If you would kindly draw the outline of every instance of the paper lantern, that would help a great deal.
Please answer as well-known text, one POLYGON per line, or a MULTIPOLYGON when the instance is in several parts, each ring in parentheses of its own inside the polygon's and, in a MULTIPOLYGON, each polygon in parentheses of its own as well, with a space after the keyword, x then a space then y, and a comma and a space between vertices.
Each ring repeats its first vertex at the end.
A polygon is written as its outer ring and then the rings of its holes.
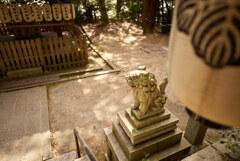
POLYGON ((71 4, 62 4, 61 7, 62 7, 62 11, 63 19, 67 21, 71 20, 72 18, 71 8, 71 4))
POLYGON ((14 21, 14 22, 19 23, 21 23, 23 18, 22 19, 22 15, 20 9, 17 5, 18 4, 10 4, 9 6, 12 18, 14 21))
POLYGON ((41 8, 41 6, 36 4, 33 4, 32 7, 34 18, 36 22, 42 22, 43 20, 43 16, 41 8))
POLYGON ((176 0, 175 11, 171 30, 169 51, 170 55, 169 62, 169 79, 171 87, 177 97, 186 105, 189 110, 203 118, 215 123, 227 126, 240 127, 240 0, 230 0, 226 1, 220 0, 210 0, 206 1, 200 0, 176 0))
POLYGON ((4 4, 0 4, 0 18, 3 24, 10 23, 11 22, 11 18, 9 14, 7 6, 4 4))
POLYGON ((21 10, 23 17, 23 19, 27 22, 31 22, 35 19, 34 18, 32 14, 31 7, 29 5, 25 4, 21 4, 21 10))
POLYGON ((75 13, 76 15, 75 10, 74 4, 71 4, 72 12, 72 16, 74 20, 76 17, 75 13))
POLYGON ((52 6, 53 16, 55 21, 62 21, 62 19, 61 6, 58 4, 53 4, 52 6))
POLYGON ((45 21, 49 22, 53 20, 52 12, 51 7, 49 4, 46 4, 42 5, 42 8, 43 14, 45 21))

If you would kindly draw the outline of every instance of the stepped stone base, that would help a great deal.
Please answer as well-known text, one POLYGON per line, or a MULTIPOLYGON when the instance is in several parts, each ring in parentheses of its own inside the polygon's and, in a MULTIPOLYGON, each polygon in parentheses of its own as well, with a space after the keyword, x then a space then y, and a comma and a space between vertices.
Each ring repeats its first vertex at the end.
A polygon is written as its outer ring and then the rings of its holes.
MULTIPOLYGON (((175 125, 178 123, 178 119, 173 115, 169 118, 158 122, 156 123, 152 123, 149 125, 140 129, 136 129, 132 123, 125 114, 125 113, 126 112, 122 111, 118 113, 118 120, 123 128, 125 132, 126 132, 130 139, 132 144, 135 145, 140 143, 151 139, 155 137, 171 131, 178 127, 175 125)), ((138 122, 139 125, 143 124, 147 124, 144 122, 150 123, 151 121, 155 121, 154 118, 150 117, 152 118, 147 118, 138 122)), ((164 112, 162 115, 164 119, 165 117, 164 112)), ((160 118, 160 120, 163 118, 159 116, 158 120, 160 118)), ((167 116, 169 112, 166 112, 166 114, 167 116)))
POLYGON ((166 109, 150 112, 148 116, 142 119, 138 119, 136 115, 137 110, 132 110, 129 108, 124 111, 117 112, 118 120, 113 122, 112 126, 104 129, 106 137, 107 137, 108 149, 106 157, 106 160, 112 161, 139 161, 145 158, 146 154, 150 155, 150 161, 157 160, 178 160, 182 158, 190 149, 190 145, 182 136, 183 132, 177 127, 178 119, 166 109))
MULTIPOLYGON (((165 112, 161 113, 156 115, 142 120, 138 120, 131 111, 131 108, 129 108, 125 110, 125 114, 129 119, 132 123, 136 129, 139 129, 144 127, 158 122, 166 119, 170 118, 171 113, 166 109, 165 112)), ((119 112, 118 115, 119 116, 122 112, 119 112)))
MULTIPOLYGON (((152 161, 160 161, 164 160, 169 161, 173 161, 182 159, 185 154, 189 152, 191 145, 182 137, 181 139, 182 133, 180 132, 181 135, 178 134, 180 130, 178 129, 175 130, 171 133, 175 133, 175 139, 170 137, 172 139, 170 139, 164 143, 164 137, 168 138, 167 137, 168 134, 162 136, 161 135, 162 139, 157 138, 152 140, 145 143, 140 144, 136 146, 133 146, 130 141, 126 134, 124 136, 124 131, 119 128, 121 128, 119 124, 118 123, 117 127, 122 136, 123 137, 121 141, 118 140, 120 136, 116 136, 113 132, 112 127, 105 128, 104 130, 107 137, 108 147, 107 155, 105 156, 106 160, 119 161, 137 161, 142 160, 143 157, 144 159, 145 154, 150 154, 149 158, 148 159, 152 161), (177 143, 173 143, 169 146, 167 146, 169 140, 170 141, 172 140, 176 140, 181 141, 177 143), (146 148, 147 146, 151 144, 151 141, 152 142, 156 142, 155 146, 153 146, 150 148, 146 148), (162 144, 166 145, 165 146, 165 149, 161 148, 162 144), (155 150, 159 151, 153 154, 152 155, 151 151, 154 152, 155 150), (156 143, 158 139, 162 141, 156 143), (122 144, 126 144, 124 149, 122 144), (128 154, 125 150, 129 150, 128 154), (160 149, 158 149, 158 146, 160 146, 160 149)), ((154 143, 152 143, 152 145, 154 145, 154 143)), ((174 134, 171 135, 174 136, 174 134)))
POLYGON ((163 108, 157 109, 154 111, 149 108, 145 115, 144 116, 140 116, 136 113, 140 112, 139 109, 132 110, 133 113, 138 120, 140 120, 151 117, 158 114, 162 113, 166 110, 163 108))

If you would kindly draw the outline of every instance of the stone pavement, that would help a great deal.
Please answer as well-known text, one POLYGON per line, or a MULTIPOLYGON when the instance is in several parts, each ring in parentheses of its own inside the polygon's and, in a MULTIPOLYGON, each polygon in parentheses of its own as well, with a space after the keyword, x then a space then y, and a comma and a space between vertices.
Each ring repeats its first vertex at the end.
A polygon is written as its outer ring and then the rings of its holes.
POLYGON ((225 144, 220 144, 219 140, 218 142, 217 142, 213 144, 212 144, 206 148, 203 149, 193 154, 182 160, 183 161, 223 161, 222 156, 223 158, 223 155, 227 152, 225 146, 225 144))
POLYGON ((46 159, 51 157, 51 145, 49 124, 48 111, 47 95, 45 86, 40 86, 42 87, 38 87, 21 90, 10 92, 0 93, 0 157, 0 161, 15 161, 19 160, 30 161, 42 161, 42 159, 46 159))

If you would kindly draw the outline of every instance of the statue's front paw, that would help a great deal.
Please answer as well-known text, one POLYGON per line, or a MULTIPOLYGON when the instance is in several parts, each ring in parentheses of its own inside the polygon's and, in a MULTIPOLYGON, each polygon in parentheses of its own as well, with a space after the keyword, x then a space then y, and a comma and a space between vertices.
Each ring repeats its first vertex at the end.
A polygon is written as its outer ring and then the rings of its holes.
POLYGON ((152 112, 153 111, 157 111, 161 109, 161 106, 153 107, 155 106, 151 107, 152 112))
POLYGON ((136 104, 132 104, 131 107, 132 110, 134 110, 138 108, 139 107, 134 105, 136 104))
POLYGON ((142 114, 139 110, 136 114, 138 118, 141 118, 142 116, 142 114))

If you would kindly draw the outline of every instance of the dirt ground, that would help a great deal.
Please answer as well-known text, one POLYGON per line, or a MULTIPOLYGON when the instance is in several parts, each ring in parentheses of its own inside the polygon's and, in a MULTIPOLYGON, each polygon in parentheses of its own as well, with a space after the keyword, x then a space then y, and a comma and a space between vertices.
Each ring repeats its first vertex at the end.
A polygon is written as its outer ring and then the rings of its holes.
MULTIPOLYGON (((129 107, 132 102, 132 93, 125 80, 125 76, 131 71, 136 69, 139 65, 145 65, 149 71, 155 74, 159 83, 163 78, 168 76, 168 66, 167 62, 168 58, 168 46, 169 36, 156 33, 150 36, 144 36, 141 27, 130 23, 112 23, 106 27, 98 27, 97 24, 88 25, 84 27, 91 38, 95 43, 106 51, 105 56, 120 68, 121 72, 117 74, 109 74, 81 79, 55 84, 48 86, 50 122, 53 137, 54 154, 59 155, 74 150, 75 146, 73 134, 73 128, 77 128, 79 132, 85 139, 87 143, 100 161, 104 161, 104 153, 106 153, 106 142, 103 130, 106 127, 111 126, 112 121, 117 119, 116 113, 129 107)), ((166 106, 171 112, 179 118, 179 122, 178 126, 183 130, 185 129, 188 117, 183 104, 178 101, 171 90, 171 86, 169 84, 167 88, 168 100, 166 106)), ((216 130, 208 129, 206 138, 210 140, 216 140, 216 130)))

